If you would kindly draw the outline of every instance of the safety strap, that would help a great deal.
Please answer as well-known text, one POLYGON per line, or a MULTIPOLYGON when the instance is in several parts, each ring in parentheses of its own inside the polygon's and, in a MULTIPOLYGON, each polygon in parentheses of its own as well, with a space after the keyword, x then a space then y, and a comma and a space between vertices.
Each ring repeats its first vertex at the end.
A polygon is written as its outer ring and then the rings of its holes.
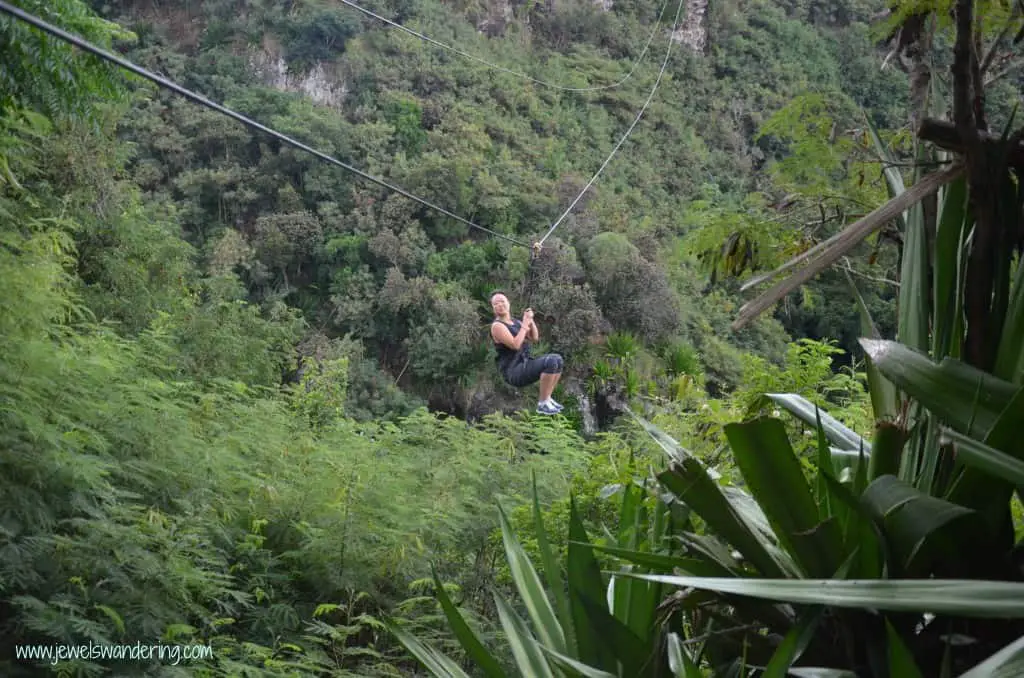
POLYGON ((532 245, 527 275, 520 290, 520 297, 526 306, 531 306, 531 297, 536 276, 535 269, 535 264, 540 255, 542 248, 542 244, 537 241, 532 245))

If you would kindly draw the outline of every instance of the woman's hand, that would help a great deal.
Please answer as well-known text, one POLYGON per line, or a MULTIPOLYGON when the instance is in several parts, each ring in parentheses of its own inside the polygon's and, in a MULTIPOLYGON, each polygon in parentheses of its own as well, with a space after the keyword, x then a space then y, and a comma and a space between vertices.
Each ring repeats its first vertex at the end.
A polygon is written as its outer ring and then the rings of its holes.
POLYGON ((528 330, 529 339, 534 342, 539 340, 539 331, 537 326, 533 319, 534 315, 532 308, 527 308, 524 314, 523 326, 528 330))

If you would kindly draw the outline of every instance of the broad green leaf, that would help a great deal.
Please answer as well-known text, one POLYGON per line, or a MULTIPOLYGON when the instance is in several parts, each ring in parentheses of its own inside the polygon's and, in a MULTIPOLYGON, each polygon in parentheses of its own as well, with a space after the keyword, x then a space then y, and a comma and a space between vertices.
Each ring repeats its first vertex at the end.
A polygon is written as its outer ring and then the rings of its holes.
POLYGON ((689 554, 714 566, 721 568, 732 576, 739 576, 742 572, 742 564, 736 559, 728 546, 712 535, 704 535, 685 532, 675 537, 685 548, 689 554))
MULTIPOLYGON (((659 603, 657 599, 661 586, 632 579, 617 579, 613 576, 609 581, 608 597, 609 601, 609 608, 614 616, 641 637, 646 637, 650 630, 652 621, 650 617, 659 603)), ((623 499, 620 511, 618 544, 623 548, 636 549, 641 540, 644 526, 648 523, 646 507, 642 503, 645 490, 632 486, 627 486, 623 493, 623 499)), ((633 566, 627 566, 628 571, 633 566)))
POLYGON ((929 494, 940 495, 944 493, 944 488, 936 486, 942 481, 939 477, 940 463, 943 452, 939 444, 938 433, 942 425, 937 418, 929 416, 925 419, 921 428, 923 435, 911 436, 906 451, 919 462, 914 470, 914 475, 903 474, 901 480, 910 481, 916 487, 929 494), (918 448, 913 445, 917 442, 918 448), (917 449, 922 450, 918 454, 917 449))
MULTIPOLYGON (((1015 486, 1005 480, 999 481, 983 470, 967 466, 949 494, 950 500, 958 504, 979 510, 992 527, 998 526, 1004 515, 1006 506, 1012 495, 1015 486)), ((1020 434, 1020 422, 1024 420, 1024 388, 1020 388, 1014 395, 984 438, 985 445, 1019 459, 1024 459, 1024 438, 1020 434)))
MULTIPOLYGON (((866 126, 875 148, 876 152, 883 164, 883 174, 885 178, 889 197, 894 198, 905 192, 905 185, 899 170, 899 163, 890 153, 881 140, 874 125, 866 111, 862 111, 866 126)), ((900 226, 905 226, 906 214, 902 215, 900 226)))
POLYGON ((743 509, 725 496, 722 488, 708 476, 702 464, 693 457, 671 465, 669 469, 659 474, 658 478, 667 489, 675 494, 706 522, 713 531, 723 537, 763 574, 770 576, 784 576, 784 569, 779 561, 770 551, 762 532, 745 517, 743 509))
POLYGON ((857 674, 851 671, 838 669, 813 667, 799 667, 789 669, 788 675, 797 678, 858 678, 857 674))
POLYGON ((735 487, 724 487, 715 482, 720 477, 715 471, 707 468, 667 434, 637 415, 632 415, 667 453, 674 462, 670 469, 658 476, 659 481, 684 504, 708 523, 716 522, 725 531, 719 533, 765 573, 773 575, 778 571, 796 576, 797 568, 790 557, 774 543, 774 535, 764 513, 753 498, 735 487))
POLYGON ((536 639, 531 635, 524 622, 510 605, 496 591, 493 595, 496 604, 500 622, 504 631, 514 658, 522 676, 535 676, 539 678, 554 678, 554 675, 536 639))
POLYGON ((834 477, 838 478, 845 471, 854 472, 861 458, 861 453, 857 451, 847 450, 842 450, 831 446, 829 449, 834 477))
MULTIPOLYGON (((740 488, 730 485, 719 485, 724 496, 736 509, 744 520, 748 524, 759 534, 764 537, 764 543, 772 554, 780 558, 780 562, 788 563, 792 565, 792 561, 786 553, 778 549, 777 545, 778 541, 773 529, 763 509, 751 495, 740 488)), ((790 571, 796 572, 795 568, 790 571)))
POLYGON ((962 301, 962 277, 965 265, 961 255, 965 238, 970 228, 972 216, 967 207, 967 177, 959 177, 947 186, 939 205, 940 213, 938 218, 934 249, 932 353, 936 358, 959 357, 959 340, 962 335, 961 305, 962 301))
POLYGON ((535 626, 537 633, 541 640, 553 649, 561 652, 565 652, 565 636, 539 578, 529 558, 519 543, 503 510, 499 505, 500 524, 509 568, 517 589, 535 626))
POLYGON ((954 431, 946 429, 942 432, 943 437, 954 443, 957 449, 957 459, 968 465, 986 472, 995 478, 1009 482, 1018 487, 1024 487, 1024 462, 1018 459, 954 431))
MULTIPOLYGON (((653 665, 652 655, 656 650, 658 644, 646 642, 638 636, 627 626, 610 614, 605 606, 582 596, 579 603, 588 616, 589 626, 614 657, 616 661, 610 666, 602 666, 606 670, 611 670, 620 665, 625 675, 641 677, 646 674, 643 667, 650 669, 653 665)), ((618 577, 631 577, 632 573, 617 573, 618 577)))
POLYGON ((629 550, 611 546, 584 544, 577 545, 598 550, 652 570, 670 572, 677 568, 689 574, 696 576, 730 576, 730 571, 716 561, 680 556, 674 556, 629 550))
POLYGON ((887 651, 889 676, 903 678, 923 678, 915 662, 913 656, 904 643, 900 636, 887 618, 886 622, 887 634, 887 651))
POLYGON ((466 622, 447 594, 434 566, 432 564, 432 573, 435 583, 435 592, 448 620, 450 627, 467 654, 482 671, 489 677, 496 677, 503 678, 506 674, 497 661, 485 647, 466 622))
MULTIPOLYGON (((1018 260, 1016 272, 1007 304, 1005 318, 992 372, 999 377, 1018 384, 1024 374, 1024 309, 1024 268, 1018 260)), ((1024 210, 1024 191, 1019 184, 1015 187, 1004 185, 1001 197, 1005 204, 1001 226, 1008 233, 1020 233, 1022 214, 1024 210)))
POLYGON ((828 444, 827 438, 820 417, 820 410, 816 410, 815 430, 817 447, 817 464, 818 470, 815 481, 815 500, 818 506, 819 518, 823 520, 834 516, 828 485, 825 482, 823 476, 838 472, 835 468, 832 456, 832 449, 828 444))
POLYGON ((871 450, 871 445, 855 432, 824 411, 800 395, 792 394, 769 393, 765 395, 779 405, 810 426, 816 426, 819 412, 821 419, 822 425, 829 440, 835 445, 841 449, 856 451, 863 447, 868 454, 871 450))
POLYGON ((853 489, 855 495, 860 496, 868 485, 868 459, 865 451, 862 449, 858 451, 858 461, 854 468, 853 489))
POLYGON ((384 624, 388 631, 436 678, 471 678, 455 662, 431 646, 419 640, 399 627, 389 620, 384 620, 384 624))
POLYGON ((573 675, 580 676, 584 678, 618 678, 617 674, 610 673, 589 666, 569 657, 556 652, 540 644, 539 648, 553 660, 557 664, 566 669, 573 675))
POLYGON ((678 634, 674 633, 668 633, 667 642, 667 650, 669 667, 675 678, 703 678, 703 673, 693 661, 683 646, 678 634))
POLYGON ((870 483, 883 475, 897 475, 906 442, 906 433, 898 424, 890 422, 879 422, 876 426, 874 441, 868 469, 868 479, 870 483))
MULTIPOLYGON (((609 580, 609 593, 614 602, 611 612, 612 616, 638 637, 647 642, 651 633, 655 631, 656 611, 663 598, 661 585, 629 578, 623 578, 611 573, 609 580)), ((624 572, 634 571, 632 566, 627 566, 624 572)))
POLYGON ((909 574, 915 571, 925 572, 930 559, 941 555, 956 558, 965 544, 954 538, 957 534, 968 536, 985 532, 985 525, 977 512, 924 493, 888 474, 872 482, 861 497, 861 501, 875 519, 884 525, 888 544, 909 574))
POLYGON ((671 509, 656 491, 655 508, 649 527, 648 536, 650 547, 653 551, 663 546, 666 534, 671 531, 672 518, 671 513, 671 509))
MULTIPOLYGON (((865 368, 874 417, 876 421, 888 420, 894 417, 897 411, 897 393, 893 384, 883 377, 869 356, 865 356, 865 368)), ((843 270, 858 307, 861 323, 861 335, 874 339, 881 339, 882 337, 875 324, 870 312, 849 272, 843 270)))
POLYGON ((622 498, 619 514, 619 532, 617 540, 620 547, 627 548, 635 548, 639 536, 637 528, 641 520, 643 493, 632 484, 623 487, 622 498))
POLYGON ((680 587, 688 587, 787 602, 793 604, 828 605, 853 608, 945 614, 979 618, 1015 618, 1024 616, 1024 583, 978 580, 905 579, 901 580, 814 580, 684 577, 686 576, 629 574, 625 575, 656 581, 680 587))
POLYGON ((928 245, 923 205, 919 201, 909 207, 904 216, 903 249, 897 307, 897 340, 906 346, 923 351, 928 349, 928 327, 930 316, 930 305, 928 295, 928 245))
POLYGON ((693 458, 692 454, 660 429, 634 413, 630 410, 634 420, 636 420, 659 446, 663 449, 671 460, 677 463, 682 463, 684 460, 693 458))
POLYGON ((1021 210, 1024 205, 1018 198, 1018 177, 1004 170, 988 179, 994 184, 995 218, 998 224, 997 231, 1005 235, 1000 245, 998 239, 993 242, 995 252, 985 276, 991 281, 992 293, 989 330, 985 340, 985 347, 990 361, 986 366, 997 376, 1016 383, 1013 375, 1004 375, 1003 371, 1021 360, 1021 344, 1005 345, 1003 341, 1008 320, 1018 325, 1007 339, 1017 339, 1013 335, 1020 331, 1021 318, 1007 318, 1006 314, 1010 309, 1012 265, 1016 257, 1012 251, 1013 234, 1020 233, 1021 210), (999 370, 994 369, 1001 356, 1004 360, 999 370), (1005 357, 999 355, 1001 350, 1010 354, 1005 357))
MULTIPOLYGON (((692 556, 680 557, 676 566, 681 573, 696 576, 721 577, 742 576, 739 564, 732 558, 727 548, 709 535, 697 535, 685 533, 676 537, 690 552, 692 556), (697 553, 700 557, 691 557, 697 553)), ((788 627, 791 621, 777 606, 756 604, 748 599, 728 600, 728 604, 735 606, 749 616, 776 625, 788 627)), ((613 553, 627 560, 634 557, 639 561, 644 554, 616 553, 613 548, 602 546, 594 546, 590 548, 613 553)), ((666 556, 655 556, 654 559, 646 562, 663 566, 668 565, 670 561, 662 560, 666 556)), ((657 570, 672 569, 657 566, 657 570)), ((616 575, 620 573, 608 573, 616 575)))
POLYGON ((779 540, 794 557, 808 576, 815 577, 831 576, 838 566, 842 547, 841 538, 835 523, 829 522, 821 523, 817 507, 800 465, 789 443, 785 428, 780 420, 772 418, 761 418, 750 422, 729 424, 724 427, 737 465, 749 490, 764 512, 779 540), (805 540, 798 537, 802 534, 810 535, 805 540), (822 529, 816 530, 820 523, 822 529))
MULTIPOLYGON (((631 630, 647 642, 653 640, 653 635, 658 633, 657 623, 658 609, 665 596, 664 586, 647 583, 646 585, 635 590, 630 598, 630 611, 628 619, 628 625, 631 630)), ((620 578, 617 582, 618 585, 629 584, 636 586, 637 580, 624 579, 620 578)))
POLYGON ((603 604, 605 597, 605 587, 600 568, 593 554, 593 548, 580 545, 591 543, 577 511, 574 497, 570 496, 569 538, 567 564, 567 578, 570 605, 577 643, 579 660, 588 665, 611 671, 616 670, 616 659, 601 634, 595 628, 586 606, 586 600, 596 604, 603 604))
POLYGON ((798 660, 812 640, 816 631, 822 615, 822 608, 814 608, 804 613, 798 623, 790 629, 769 662, 766 668, 762 678, 785 678, 793 662, 798 660))
POLYGON ((861 339, 861 344, 883 375, 954 429, 965 434, 986 435, 1019 389, 1012 384, 994 377, 965 363, 948 358, 936 365, 926 355, 895 342, 861 339))
POLYGON ((825 480, 829 487, 835 501, 845 507, 848 512, 844 533, 844 551, 851 554, 856 553, 856 566, 851 568, 853 578, 869 578, 882 576, 884 564, 889 560, 885 539, 868 511, 847 487, 829 476, 825 476, 825 480))
POLYGON ((554 599, 557 615, 565 637, 565 642, 568 654, 575 655, 576 651, 575 636, 568 596, 564 588, 561 572, 549 542, 543 522, 538 495, 535 472, 531 471, 533 486, 533 515, 536 535, 542 563, 549 590, 554 599))
POLYGON ((1017 678, 1024 674, 1024 635, 1017 640, 981 662, 968 671, 962 674, 959 678, 1017 678))

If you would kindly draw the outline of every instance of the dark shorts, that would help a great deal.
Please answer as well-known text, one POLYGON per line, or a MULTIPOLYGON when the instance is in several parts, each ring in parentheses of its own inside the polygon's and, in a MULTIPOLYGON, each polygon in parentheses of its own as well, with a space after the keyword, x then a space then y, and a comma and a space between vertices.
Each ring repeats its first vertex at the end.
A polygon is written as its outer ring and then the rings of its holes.
POLYGON ((537 358, 521 356, 513 363, 501 371, 506 382, 515 387, 523 387, 537 382, 542 374, 561 374, 563 367, 563 358, 558 354, 544 354, 537 358))

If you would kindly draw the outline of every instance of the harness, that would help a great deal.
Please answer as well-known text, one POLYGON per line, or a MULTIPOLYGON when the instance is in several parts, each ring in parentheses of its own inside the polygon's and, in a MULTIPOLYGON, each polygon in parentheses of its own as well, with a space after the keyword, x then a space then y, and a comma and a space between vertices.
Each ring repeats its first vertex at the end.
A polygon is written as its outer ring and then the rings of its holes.
MULTIPOLYGON (((500 371, 504 371, 530 355, 530 343, 524 342, 518 351, 511 349, 497 341, 493 342, 497 354, 495 361, 500 371)), ((506 323, 496 318, 494 322, 499 322, 507 328, 514 337, 519 332, 522 326, 521 321, 517 319, 513 319, 512 323, 506 323)))

